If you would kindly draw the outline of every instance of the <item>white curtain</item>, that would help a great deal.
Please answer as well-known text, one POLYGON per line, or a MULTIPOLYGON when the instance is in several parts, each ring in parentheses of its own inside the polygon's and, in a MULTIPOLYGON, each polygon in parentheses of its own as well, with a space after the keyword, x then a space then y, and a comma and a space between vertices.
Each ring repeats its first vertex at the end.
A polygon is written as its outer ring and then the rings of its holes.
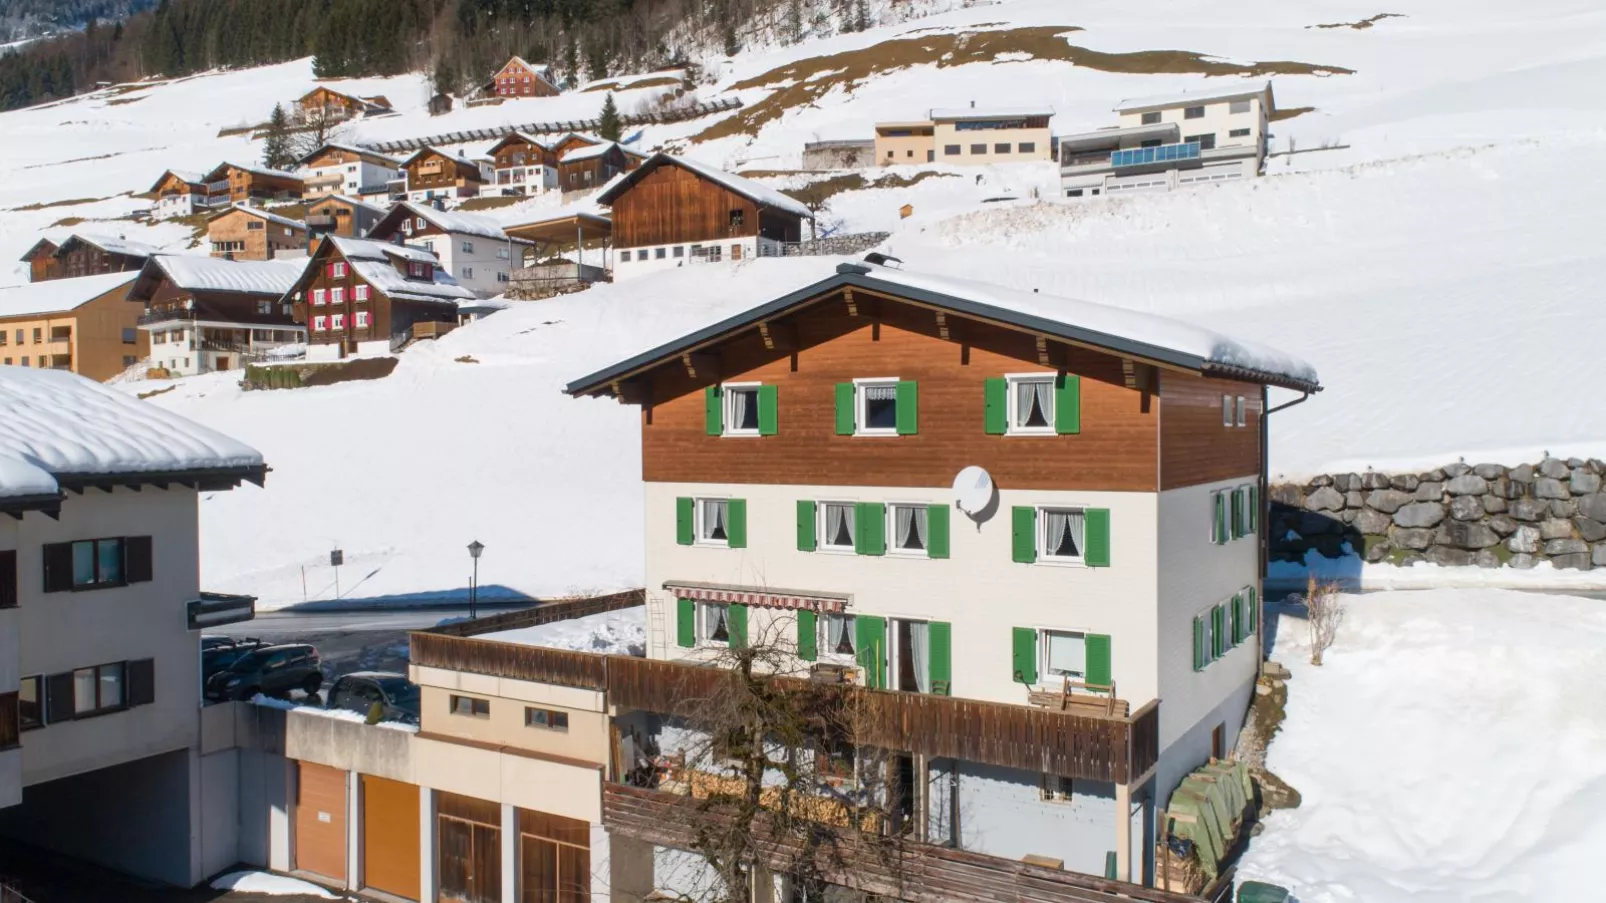
POLYGON ((1045 427, 1051 425, 1052 397, 1052 380, 1024 380, 1016 384, 1016 410, 1017 426, 1026 427, 1045 427))
POLYGON ((929 670, 930 659, 928 626, 926 622, 910 622, 909 627, 909 653, 919 692, 928 693, 932 690, 929 670))
POLYGON ((896 400, 896 387, 892 385, 870 385, 863 388, 864 396, 867 400, 875 401, 896 400))
POLYGON ((832 654, 843 655, 854 655, 850 625, 850 617, 843 615, 826 615, 827 633, 827 651, 832 654))
POLYGON ((895 506, 895 549, 924 550, 926 546, 925 538, 927 522, 927 513, 925 507, 907 506, 895 506))
POLYGON ((726 621, 727 606, 722 604, 708 604, 705 609, 705 639, 712 641, 728 641, 729 637, 726 621))
POLYGON ((1078 557, 1082 555, 1085 519, 1083 513, 1078 510, 1051 510, 1046 512, 1045 523, 1045 544, 1048 554, 1058 557, 1078 557))
POLYGON ((1050 674, 1080 677, 1086 674, 1085 642, 1084 637, 1079 634, 1052 632, 1048 634, 1048 670, 1050 674))
POLYGON ((833 504, 827 503, 825 507, 827 544, 838 546, 852 546, 854 541, 853 531, 854 525, 849 506, 842 504, 833 504))
POLYGON ((725 525, 726 503, 722 500, 703 499, 703 537, 709 539, 722 540, 727 538, 725 525))
POLYGON ((750 393, 744 390, 729 390, 728 394, 731 399, 731 427, 739 429, 747 428, 747 415, 750 393))

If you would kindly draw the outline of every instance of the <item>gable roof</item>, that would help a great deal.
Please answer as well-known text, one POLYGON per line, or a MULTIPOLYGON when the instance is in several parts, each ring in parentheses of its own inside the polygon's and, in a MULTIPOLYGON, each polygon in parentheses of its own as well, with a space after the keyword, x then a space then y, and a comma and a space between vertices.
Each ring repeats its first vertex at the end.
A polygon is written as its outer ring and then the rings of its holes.
POLYGON ((0 287, 0 317, 44 314, 70 311, 134 281, 140 271, 129 270, 121 272, 43 281, 8 287, 0 287))
POLYGON ((47 238, 40 238, 19 260, 29 262, 40 256, 52 256, 59 247, 59 244, 47 238))
POLYGON ((321 146, 297 159, 295 162, 297 166, 303 166, 310 160, 330 150, 339 150, 358 155, 360 159, 390 164, 394 168, 400 168, 401 161, 368 148, 354 145, 336 142, 326 142, 321 146))
POLYGON ((302 222, 268 212, 260 208, 237 202, 228 208, 207 216, 206 219, 208 223, 232 213, 241 212, 289 228, 306 232, 306 225, 302 222))
POLYGON ((206 180, 205 174, 198 172, 182 170, 166 169, 147 191, 156 191, 168 177, 172 176, 190 185, 204 185, 206 180))
POLYGON ((362 208, 381 216, 387 212, 387 208, 350 196, 342 194, 330 194, 308 202, 307 207, 309 211, 315 207, 324 203, 332 201, 346 204, 354 208, 362 208))
POLYGON ((1193 104, 1244 99, 1263 95, 1268 115, 1275 111, 1271 81, 1243 80, 1209 86, 1197 91, 1123 99, 1114 108, 1114 112, 1123 113, 1193 104))
POLYGON ((61 242, 54 254, 59 256, 67 252, 76 241, 93 246, 107 253, 136 257, 148 257, 160 252, 160 248, 154 245, 122 238, 74 232, 61 242))
POLYGON ((685 158, 657 152, 635 169, 623 175, 602 189, 597 196, 598 203, 610 204, 650 172, 663 165, 678 166, 713 182, 740 196, 744 197, 758 205, 807 219, 814 216, 804 204, 776 190, 741 176, 725 172, 685 158))
POLYGON ((164 279, 179 289, 190 291, 236 293, 273 297, 283 295, 295 281, 305 265, 301 260, 239 261, 193 254, 157 254, 147 260, 129 294, 130 300, 149 300, 157 282, 164 279))
POLYGON ((331 94, 346 100, 357 106, 371 108, 378 110, 391 110, 391 105, 387 98, 382 95, 363 97, 349 94, 334 89, 325 85, 318 85, 297 99, 297 103, 303 103, 320 92, 331 94))
POLYGON ((514 130, 504 135, 486 151, 487 156, 492 156, 500 149, 510 143, 518 141, 550 151, 552 149, 549 144, 525 132, 514 130))
POLYGON ((920 274, 862 263, 843 263, 814 283, 569 383, 564 390, 574 396, 609 391, 611 384, 689 352, 715 344, 847 288, 857 288, 913 302, 1150 362, 1206 374, 1307 391, 1320 391, 1316 370, 1298 358, 1166 317, 1056 296, 1022 292, 989 284, 920 274))
POLYGON ((532 64, 515 54, 497 70, 498 74, 506 69, 511 65, 516 64, 528 70, 533 74, 549 84, 554 84, 551 75, 551 66, 544 64, 532 64))
MULTIPOLYGON (((356 274, 382 294, 393 300, 409 300, 453 304, 475 297, 473 292, 461 286, 441 265, 435 254, 421 248, 378 241, 330 235, 324 243, 335 248, 352 268, 356 274), (410 279, 396 269, 395 260, 424 262, 432 265, 432 281, 410 279)), ((301 285, 306 275, 313 273, 327 255, 320 246, 319 251, 307 265, 305 273, 292 289, 301 285)))
POLYGON ((442 211, 425 204, 403 201, 393 206, 374 228, 374 234, 386 234, 394 230, 399 231, 400 221, 412 217, 422 218, 444 232, 488 238, 504 242, 508 237, 499 221, 483 215, 442 211))
POLYGON ((432 154, 438 155, 454 163, 459 170, 469 170, 476 179, 484 180, 479 163, 475 160, 456 154, 434 145, 427 145, 420 148, 400 163, 405 168, 421 157, 432 154))
POLYGON ((270 169, 265 167, 235 163, 228 161, 224 161, 206 174, 203 178, 209 182, 215 180, 228 169, 232 168, 258 175, 275 178, 280 178, 300 182, 304 181, 302 176, 286 171, 270 169))
POLYGON ((933 121, 962 121, 1004 119, 1015 119, 1054 116, 1054 109, 1047 107, 1033 107, 1031 108, 938 108, 929 110, 929 118, 933 121))
POLYGON ((615 142, 608 142, 603 144, 589 145, 572 149, 563 154, 559 159, 559 163, 571 163, 601 157, 605 155, 616 148, 623 152, 622 146, 615 142))

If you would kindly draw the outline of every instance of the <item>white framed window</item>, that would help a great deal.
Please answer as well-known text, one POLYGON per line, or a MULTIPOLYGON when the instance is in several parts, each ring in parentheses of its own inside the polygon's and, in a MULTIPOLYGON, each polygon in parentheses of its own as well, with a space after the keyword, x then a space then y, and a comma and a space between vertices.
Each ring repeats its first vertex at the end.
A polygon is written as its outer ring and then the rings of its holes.
POLYGON ((820 550, 838 550, 851 552, 855 550, 855 506, 849 502, 821 502, 818 506, 820 550))
POLYGON ((1074 801, 1074 782, 1072 778, 1044 773, 1041 778, 1040 791, 1040 798, 1044 801, 1048 801, 1069 803, 1074 801))
POLYGON ((327 290, 321 288, 312 290, 312 304, 315 306, 321 306, 327 304, 327 290))
POLYGON ((1055 374, 1016 374, 1006 376, 1008 391, 1008 435, 1038 435, 1055 433, 1055 374))
POLYGON ((892 504, 887 506, 888 529, 887 534, 893 537, 893 545, 887 550, 893 554, 926 557, 929 539, 927 519, 927 505, 892 504))
POLYGON ((501 283, 508 283, 511 281, 510 274, 505 271, 497 271, 497 280, 501 283))
POLYGON ((464 253, 473 253, 474 249, 473 242, 465 240, 461 242, 461 251, 464 253))
POLYGON ((843 613, 822 613, 817 620, 818 642, 817 650, 820 658, 842 662, 851 662, 856 660, 856 625, 854 616, 843 613))
POLYGON ((1245 396, 1236 396, 1236 402, 1235 406, 1236 412, 1236 427, 1245 427, 1247 424, 1247 401, 1245 396))
POLYGON ((353 293, 355 302, 365 302, 369 300, 369 286, 365 284, 360 284, 354 287, 353 293))
POLYGON ((711 645, 729 645, 730 639, 729 608, 728 604, 699 601, 697 605, 697 639, 700 644, 711 645))
POLYGON ((855 435, 897 435, 897 377, 884 378, 858 379, 854 380, 856 413, 855 424, 855 435))
POLYGON ((357 311, 354 315, 354 324, 356 328, 366 328, 369 324, 369 313, 366 311, 357 311))
POLYGON ((1076 631, 1052 630, 1040 630, 1039 635, 1039 655, 1043 665, 1042 672, 1045 678, 1057 683, 1066 678, 1073 680, 1084 680, 1087 674, 1086 634, 1076 631))
POLYGON ((698 544, 715 545, 728 545, 729 540, 728 529, 728 501, 724 499, 701 498, 696 500, 696 540, 698 544))
POLYGON ((462 267, 462 278, 469 279, 474 278, 473 269, 469 267, 462 267))
POLYGON ((1184 107, 1184 119, 1190 119, 1203 118, 1205 115, 1205 106, 1199 104, 1199 106, 1184 107))
POLYGON ((330 304, 343 304, 345 299, 345 292, 344 287, 335 287, 330 290, 330 304))
POLYGON ((1040 508, 1038 517, 1039 529, 1039 561, 1064 563, 1082 563, 1085 546, 1085 511, 1079 508, 1040 508))
POLYGON ((344 278, 347 274, 347 263, 338 261, 332 264, 332 268, 331 275, 335 278, 344 278))
POLYGON ((323 316, 317 316, 313 318, 313 330, 320 332, 327 330, 327 317, 323 316))
POLYGON ((726 383, 721 385, 723 412, 723 434, 730 436, 760 436, 758 408, 759 383, 726 383))
POLYGON ((426 228, 426 222, 424 218, 418 217, 416 220, 416 226, 415 228, 421 231, 426 228))
POLYGON ((498 247, 496 255, 498 259, 506 260, 509 259, 509 250, 505 247, 498 247))
POLYGON ((1222 422, 1224 427, 1232 427, 1235 422, 1235 403, 1233 395, 1222 395, 1222 422))
POLYGON ((331 328, 334 330, 342 330, 345 326, 345 315, 342 313, 332 314, 331 321, 331 328))

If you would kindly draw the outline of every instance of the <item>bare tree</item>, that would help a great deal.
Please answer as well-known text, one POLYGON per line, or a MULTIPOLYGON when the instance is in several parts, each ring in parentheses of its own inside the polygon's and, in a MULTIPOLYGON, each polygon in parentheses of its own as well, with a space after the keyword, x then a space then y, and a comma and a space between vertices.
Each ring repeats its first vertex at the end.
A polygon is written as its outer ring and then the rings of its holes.
POLYGON ((341 141, 350 131, 345 119, 327 107, 321 107, 314 111, 302 111, 297 120, 297 124, 290 137, 290 150, 295 160, 299 160, 329 143, 341 141))
POLYGON ((1308 579, 1305 599, 1311 647, 1311 663, 1318 666, 1322 665, 1324 650, 1333 644, 1338 629, 1345 617, 1346 610, 1342 602, 1342 586, 1334 581, 1319 581, 1313 573, 1308 579))

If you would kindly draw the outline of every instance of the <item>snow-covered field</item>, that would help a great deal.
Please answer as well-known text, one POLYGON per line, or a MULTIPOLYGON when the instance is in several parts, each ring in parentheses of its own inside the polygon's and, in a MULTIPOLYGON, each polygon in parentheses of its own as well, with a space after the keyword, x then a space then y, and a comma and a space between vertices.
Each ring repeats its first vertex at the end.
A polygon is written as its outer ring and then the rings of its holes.
POLYGON ((644 655, 646 640, 646 608, 640 606, 536 626, 479 634, 479 639, 617 655, 644 655))
POLYGON ((1606 732, 1606 606, 1597 600, 1486 589, 1390 592, 1344 597, 1349 614, 1320 668, 1310 665, 1306 622, 1287 616, 1278 619, 1274 658, 1291 669, 1286 722, 1268 750, 1267 766, 1304 795, 1300 808, 1272 813, 1241 864, 1238 875, 1296 888, 1300 903, 1463 903, 1470 900, 1552 902, 1601 898, 1595 872, 1606 841, 1606 758, 1600 753, 1606 732))

